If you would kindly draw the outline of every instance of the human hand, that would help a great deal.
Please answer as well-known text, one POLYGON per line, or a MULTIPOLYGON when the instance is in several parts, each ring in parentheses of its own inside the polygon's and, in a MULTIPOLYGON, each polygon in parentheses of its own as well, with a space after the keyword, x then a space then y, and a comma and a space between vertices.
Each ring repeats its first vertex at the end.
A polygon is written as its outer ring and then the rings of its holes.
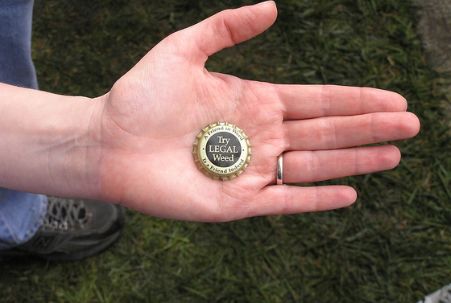
POLYGON ((154 216, 197 221, 227 221, 253 216, 276 214, 288 214, 333 209, 348 206, 356 200, 356 191, 348 186, 325 186, 303 187, 287 185, 274 185, 277 157, 284 152, 284 182, 289 183, 311 182, 390 169, 400 162, 400 151, 392 145, 365 147, 359 146, 373 143, 410 138, 419 132, 419 122, 416 116, 406 111, 407 105, 405 99, 396 93, 370 88, 345 87, 325 85, 282 85, 244 80, 228 75, 206 71, 204 66, 207 58, 222 49, 252 38, 267 29, 276 19, 277 11, 273 1, 259 4, 221 12, 193 26, 172 34, 157 45, 125 75, 116 82, 110 92, 96 100, 97 108, 92 119, 96 136, 100 138, 101 154, 98 164, 100 168, 100 197, 154 216), (196 136, 203 127, 216 121, 227 121, 243 129, 250 139, 253 153, 250 165, 242 175, 230 181, 216 181, 205 176, 195 165, 191 151, 196 136))

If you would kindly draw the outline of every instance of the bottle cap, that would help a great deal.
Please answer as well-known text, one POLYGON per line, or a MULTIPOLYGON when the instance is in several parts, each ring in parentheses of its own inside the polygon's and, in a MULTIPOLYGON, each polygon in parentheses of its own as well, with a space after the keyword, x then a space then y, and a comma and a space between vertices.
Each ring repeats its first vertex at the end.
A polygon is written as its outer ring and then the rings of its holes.
POLYGON ((193 154, 195 162, 200 170, 213 179, 228 180, 235 178, 243 172, 249 164, 251 156, 251 146, 248 138, 242 130, 233 124, 225 122, 217 122, 206 126, 197 136, 193 146, 193 154))

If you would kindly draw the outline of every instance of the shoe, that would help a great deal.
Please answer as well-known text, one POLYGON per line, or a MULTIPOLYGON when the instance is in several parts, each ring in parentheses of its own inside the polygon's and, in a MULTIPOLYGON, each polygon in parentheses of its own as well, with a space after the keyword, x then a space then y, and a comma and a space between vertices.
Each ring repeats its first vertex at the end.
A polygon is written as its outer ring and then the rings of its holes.
POLYGON ((113 244, 119 237, 124 224, 124 212, 122 207, 111 204, 93 201, 80 200, 49 197, 47 212, 42 225, 35 235, 29 241, 10 250, 0 251, 0 258, 5 257, 12 257, 28 255, 36 256, 48 260, 80 260, 97 254, 104 250, 113 244))

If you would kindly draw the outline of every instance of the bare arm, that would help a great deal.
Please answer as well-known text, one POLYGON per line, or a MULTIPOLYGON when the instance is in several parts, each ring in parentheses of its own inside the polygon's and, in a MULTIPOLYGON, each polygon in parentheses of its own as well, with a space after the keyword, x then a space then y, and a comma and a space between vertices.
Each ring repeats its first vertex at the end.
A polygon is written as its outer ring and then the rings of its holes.
POLYGON ((268 2, 221 12, 197 24, 171 35, 158 44, 115 84, 107 94, 92 100, 86 98, 61 96, 4 85, 0 85, 0 140, 0 186, 42 193, 95 198, 116 202, 150 215, 197 221, 227 221, 253 216, 320 211, 348 206, 356 200, 356 191, 350 186, 308 186, 274 185, 277 157, 284 152, 285 183, 312 182, 391 169, 400 163, 400 152, 394 145, 364 146, 375 143, 410 138, 419 132, 419 119, 407 111, 407 101, 397 93, 377 89, 323 85, 283 85, 239 79, 233 76, 206 71, 205 63, 210 55, 260 34, 276 20, 277 12, 274 2, 268 2), (197 169, 192 156, 192 145, 197 134, 204 126, 217 121, 231 122, 244 130, 252 143, 252 159, 246 171, 235 179, 223 182, 210 179, 197 169))
POLYGON ((99 145, 91 128, 95 128, 93 119, 97 104, 88 98, 58 95, 40 91, 12 86, 0 83, 0 187, 34 192, 68 196, 97 197, 99 190, 98 164, 97 160, 99 156, 99 145))

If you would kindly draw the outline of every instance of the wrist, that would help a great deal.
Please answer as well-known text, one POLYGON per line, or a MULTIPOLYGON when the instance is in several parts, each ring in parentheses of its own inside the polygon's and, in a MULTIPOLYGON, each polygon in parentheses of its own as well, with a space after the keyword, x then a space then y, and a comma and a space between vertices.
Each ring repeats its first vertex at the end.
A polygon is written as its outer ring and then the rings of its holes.
POLYGON ((8 85, 0 84, 0 111, 2 115, 0 122, 0 187, 24 191, 63 196, 86 197, 96 197, 99 191, 98 162, 100 155, 99 124, 98 120, 101 104, 88 98, 58 95, 30 89, 20 88, 8 85))
POLYGON ((58 118, 62 119, 58 124, 63 127, 58 129, 53 137, 42 147, 47 150, 49 156, 48 161, 49 173, 62 181, 55 185, 58 191, 62 191, 58 195, 67 196, 97 199, 100 195, 100 166, 102 153, 100 123, 103 106, 101 100, 78 96, 76 97, 63 97, 68 99, 61 102, 66 103, 66 107, 63 111, 67 112, 67 116, 62 115, 58 118))

